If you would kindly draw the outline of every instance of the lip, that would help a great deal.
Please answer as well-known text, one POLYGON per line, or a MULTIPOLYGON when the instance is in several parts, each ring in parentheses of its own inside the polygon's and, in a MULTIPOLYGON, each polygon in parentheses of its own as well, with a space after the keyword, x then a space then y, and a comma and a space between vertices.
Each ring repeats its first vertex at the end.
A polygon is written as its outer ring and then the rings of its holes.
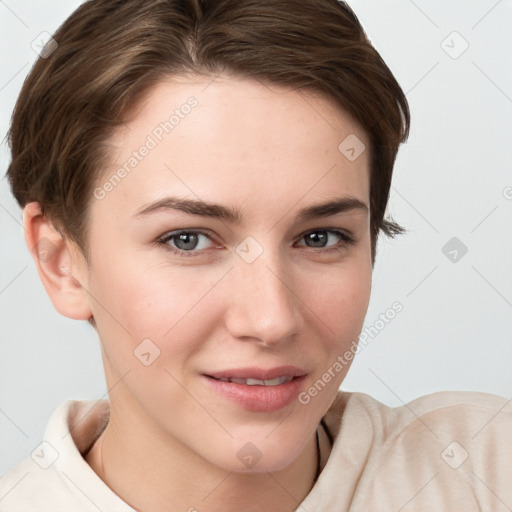
POLYGON ((295 402, 306 378, 307 372, 295 366, 282 366, 269 369, 264 369, 255 367, 234 369, 208 373, 201 375, 205 382, 214 393, 236 404, 244 410, 259 412, 273 412, 284 408, 295 402), (225 378, 231 378, 269 380, 282 376, 293 377, 292 380, 276 386, 250 385, 221 381, 216 379, 225 378))

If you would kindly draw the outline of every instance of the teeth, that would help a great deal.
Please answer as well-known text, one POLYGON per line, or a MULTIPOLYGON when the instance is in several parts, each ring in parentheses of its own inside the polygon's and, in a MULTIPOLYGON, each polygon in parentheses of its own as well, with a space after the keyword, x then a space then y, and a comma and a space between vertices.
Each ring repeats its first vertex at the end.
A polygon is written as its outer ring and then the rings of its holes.
POLYGON ((230 382, 239 384, 250 385, 264 385, 264 381, 262 381, 254 379, 231 378, 230 377, 230 382))
POLYGON ((275 379, 264 380, 249 378, 245 379, 241 378, 219 378, 220 381, 225 382, 229 382, 246 385, 252 386, 256 385, 263 386, 275 386, 283 384, 292 380, 294 378, 290 376, 282 376, 284 377, 273 378, 275 379))

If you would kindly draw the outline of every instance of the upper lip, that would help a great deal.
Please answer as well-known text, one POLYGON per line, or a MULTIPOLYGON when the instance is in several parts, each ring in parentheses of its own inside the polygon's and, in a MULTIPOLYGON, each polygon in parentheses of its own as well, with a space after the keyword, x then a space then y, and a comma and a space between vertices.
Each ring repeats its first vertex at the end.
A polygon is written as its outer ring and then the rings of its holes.
POLYGON ((254 367, 240 368, 207 373, 205 375, 218 379, 223 378, 253 379, 264 380, 271 380, 276 378, 285 376, 288 377, 299 377, 308 374, 305 370, 295 366, 282 366, 268 369, 254 367))

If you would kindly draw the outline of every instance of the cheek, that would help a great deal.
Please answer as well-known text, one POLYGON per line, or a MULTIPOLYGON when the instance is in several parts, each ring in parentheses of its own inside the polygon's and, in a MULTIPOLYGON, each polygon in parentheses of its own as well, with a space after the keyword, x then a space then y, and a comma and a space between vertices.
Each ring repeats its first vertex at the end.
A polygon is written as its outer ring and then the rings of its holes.
POLYGON ((302 283, 305 287, 302 292, 305 301, 318 318, 317 322, 323 329, 320 335, 321 339, 330 340, 333 349, 348 343, 358 336, 365 318, 370 298, 371 288, 371 265, 359 264, 351 264, 346 266, 332 267, 329 271, 306 277, 302 277, 302 283))
POLYGON ((330 406, 353 361, 357 348, 359 335, 363 326, 370 298, 371 288, 371 265, 361 264, 348 267, 337 271, 317 282, 310 297, 311 302, 316 297, 318 302, 312 302, 317 318, 314 334, 317 338, 317 343, 309 359, 315 361, 315 372, 307 382, 304 390, 298 397, 299 404, 309 410, 316 409, 317 415, 311 413, 311 417, 321 417, 330 406))
POLYGON ((117 360, 129 362, 133 352, 143 340, 150 340, 163 351, 167 351, 172 342, 173 355, 178 355, 182 349, 193 353, 200 340, 205 338, 204 330, 210 326, 216 313, 215 307, 218 303, 208 296, 208 292, 225 272, 219 270, 163 266, 156 268, 134 263, 135 258, 123 260, 119 258, 114 262, 103 261, 96 269, 91 282, 91 295, 94 295, 94 314, 98 328, 106 345, 117 360))

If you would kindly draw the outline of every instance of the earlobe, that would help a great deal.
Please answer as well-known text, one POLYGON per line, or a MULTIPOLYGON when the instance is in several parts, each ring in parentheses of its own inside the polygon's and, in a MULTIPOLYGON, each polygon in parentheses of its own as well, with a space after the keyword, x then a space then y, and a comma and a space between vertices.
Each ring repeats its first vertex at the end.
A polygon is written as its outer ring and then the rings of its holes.
POLYGON ((78 251, 74 250, 70 241, 66 241, 52 224, 48 218, 42 214, 39 202, 30 202, 23 209, 23 225, 25 232, 25 242, 33 257, 40 279, 57 311, 68 318, 86 320, 92 316, 88 294, 82 284, 87 273, 87 267, 83 258, 78 258, 78 251))

